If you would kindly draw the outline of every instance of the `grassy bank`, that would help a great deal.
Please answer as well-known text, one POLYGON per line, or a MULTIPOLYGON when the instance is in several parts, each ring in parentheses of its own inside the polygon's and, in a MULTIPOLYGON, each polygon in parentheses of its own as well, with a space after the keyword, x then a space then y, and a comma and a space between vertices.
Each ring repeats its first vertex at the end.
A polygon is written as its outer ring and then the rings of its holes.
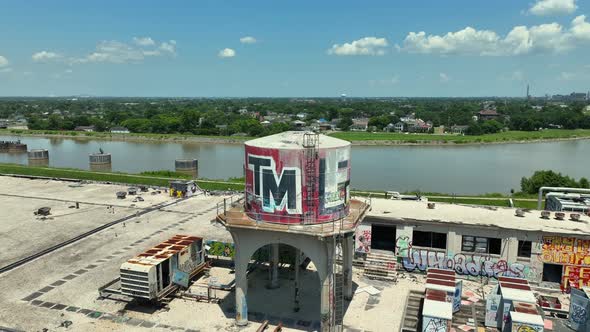
MULTIPOLYGON (((106 182, 124 183, 136 185, 141 184, 151 186, 167 187, 170 180, 185 179, 188 177, 182 176, 167 177, 156 175, 143 175, 119 173, 97 172, 73 169, 42 167, 34 167, 10 164, 0 164, 0 174, 11 174, 73 179, 106 182)), ((205 180, 198 180, 197 182, 202 189, 209 190, 243 190, 244 186, 242 183, 205 180)))
MULTIPOLYGON (((144 172, 140 174, 97 172, 75 169, 44 167, 36 167, 11 164, 0 164, 0 174, 10 174, 32 176, 85 180, 103 182, 124 183, 132 185, 143 185, 167 187, 170 180, 185 179, 190 179, 190 176, 180 173, 168 171, 160 171, 144 172)), ((421 193, 422 196, 428 197, 429 201, 463 204, 509 207, 509 197, 495 193, 476 196, 463 196, 451 197, 447 194, 441 193, 421 193)), ((244 182, 243 178, 237 178, 230 181, 206 180, 196 180, 200 187, 206 190, 236 190, 240 191, 244 189, 244 182)), ((536 201, 531 197, 518 197, 514 199, 515 206, 521 208, 528 208, 532 209, 536 208, 536 201)), ((370 196, 378 198, 384 198, 384 192, 358 191, 351 191, 354 196, 370 196)))
MULTIPOLYGON (((535 132, 509 131, 500 133, 475 136, 420 134, 388 133, 382 132, 375 133, 363 132, 335 132, 328 135, 348 141, 358 145, 383 145, 406 144, 428 145, 445 144, 485 144, 519 142, 536 141, 545 141, 590 138, 590 130, 584 129, 569 130, 563 129, 549 129, 535 132)), ((227 136, 214 136, 183 134, 160 134, 144 133, 114 134, 107 132, 90 132, 68 131, 40 130, 0 129, 0 135, 51 137, 105 140, 138 141, 153 141, 197 143, 231 143, 240 144, 255 137, 227 136)))
POLYGON ((510 131, 493 134, 474 136, 448 135, 420 134, 389 133, 381 132, 377 133, 359 132, 339 132, 330 134, 331 136, 353 142, 372 144, 378 145, 390 142, 401 144, 445 144, 450 143, 459 144, 492 143, 501 143, 531 141, 590 138, 590 130, 584 129, 567 130, 565 129, 548 129, 546 130, 529 132, 519 131, 510 131))
POLYGON ((234 136, 193 135, 191 134, 166 134, 140 133, 118 134, 107 132, 93 132, 71 131, 45 130, 33 130, 11 129, 0 129, 0 135, 50 137, 107 140, 136 141, 154 141, 183 142, 226 143, 240 143, 254 137, 234 136))

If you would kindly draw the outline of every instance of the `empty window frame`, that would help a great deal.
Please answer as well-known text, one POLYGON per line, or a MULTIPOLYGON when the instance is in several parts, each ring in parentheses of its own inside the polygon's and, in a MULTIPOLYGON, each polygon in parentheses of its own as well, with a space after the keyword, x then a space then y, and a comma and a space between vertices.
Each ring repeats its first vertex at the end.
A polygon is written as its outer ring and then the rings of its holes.
POLYGON ((447 245, 447 234, 445 233, 429 232, 413 230, 412 246, 425 247, 439 249, 446 249, 447 245))
POLYGON ((462 252, 471 252, 481 254, 492 254, 501 255, 501 245, 502 241, 498 238, 492 238, 472 236, 465 236, 465 234, 462 238, 462 252))

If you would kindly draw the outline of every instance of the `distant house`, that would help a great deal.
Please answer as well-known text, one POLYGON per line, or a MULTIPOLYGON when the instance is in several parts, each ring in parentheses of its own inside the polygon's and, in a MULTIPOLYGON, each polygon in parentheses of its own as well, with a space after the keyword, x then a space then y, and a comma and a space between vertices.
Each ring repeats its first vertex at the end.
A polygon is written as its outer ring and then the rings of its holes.
POLYGON ((73 130, 77 131, 92 132, 96 131, 95 130, 95 126, 78 126, 73 130))
POLYGON ((265 126, 269 126, 271 123, 270 121, 266 120, 264 121, 263 122, 262 120, 261 125, 265 126))
POLYGON ((367 131, 368 127, 368 122, 370 121, 366 118, 360 118, 358 119, 352 119, 353 123, 350 127, 349 129, 352 131, 367 131))
POLYGON ((296 117, 302 120, 306 118, 307 116, 307 114, 305 113, 298 113, 297 112, 296 117))
POLYGON ((497 120, 500 115, 495 111, 497 110, 489 109, 485 109, 478 112, 478 119, 481 120, 485 121, 490 120, 497 120))
POLYGON ((454 134, 464 134, 466 130, 467 130, 469 126, 465 125, 453 125, 451 128, 451 132, 454 134))
POLYGON ((123 127, 112 127, 110 130, 111 133, 122 134, 127 134, 131 132, 127 129, 128 128, 123 127))
POLYGON ((325 123, 319 123, 319 130, 321 131, 325 131, 332 130, 333 128, 332 124, 328 122, 323 122, 325 123))
POLYGON ((434 134, 435 134, 439 135, 444 134, 445 127, 441 125, 442 126, 434 127, 434 134))
POLYGON ((392 123, 390 123, 384 128, 384 131, 393 132, 403 132, 404 128, 404 123, 400 121, 394 124, 392 123))
POLYGON ((432 123, 428 122, 424 122, 423 120, 419 119, 417 119, 413 125, 409 126, 408 131, 411 132, 422 133, 428 133, 433 126, 432 123))
POLYGON ((296 120, 292 122, 294 128, 299 129, 305 127, 306 123, 304 121, 298 120, 296 120))

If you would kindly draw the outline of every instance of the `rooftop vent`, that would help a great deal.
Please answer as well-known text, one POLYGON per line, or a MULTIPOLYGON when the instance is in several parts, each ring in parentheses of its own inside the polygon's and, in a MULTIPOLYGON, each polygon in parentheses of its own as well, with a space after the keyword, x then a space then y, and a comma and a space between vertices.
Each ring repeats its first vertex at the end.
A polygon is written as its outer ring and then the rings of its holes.
POLYGON ((561 212, 556 212, 555 215, 555 219, 560 220, 564 220, 565 216, 565 213, 561 212))
POLYGON ((581 216, 579 213, 571 213, 570 215, 570 219, 573 221, 579 221, 581 216))
POLYGON ((434 202, 431 202, 427 203, 428 210, 429 209, 433 209, 435 208, 435 204, 434 202))
POLYGON ((549 219, 549 218, 551 214, 551 212, 546 210, 545 211, 541 211, 541 218, 545 219, 549 219))
POLYGON ((517 209, 516 212, 516 216, 520 217, 524 217, 525 213, 526 212, 522 209, 517 209))

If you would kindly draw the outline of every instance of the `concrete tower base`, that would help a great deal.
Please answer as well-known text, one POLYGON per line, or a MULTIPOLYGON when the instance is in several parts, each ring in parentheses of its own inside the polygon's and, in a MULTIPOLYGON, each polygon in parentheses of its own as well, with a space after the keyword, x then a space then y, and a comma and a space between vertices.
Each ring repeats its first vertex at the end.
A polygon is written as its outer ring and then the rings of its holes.
POLYGON ((278 265, 278 244, 284 244, 292 246, 302 252, 310 258, 316 267, 320 282, 321 292, 321 317, 322 331, 332 331, 331 324, 335 301, 332 297, 338 292, 332 290, 335 285, 333 271, 335 241, 342 244, 343 277, 344 281, 343 286, 344 298, 352 299, 352 281, 353 233, 346 233, 341 236, 319 237, 308 234, 301 234, 228 227, 232 236, 237 249, 234 257, 236 288, 236 325, 243 326, 248 324, 248 313, 247 296, 248 288, 247 273, 248 265, 254 253, 260 248, 266 245, 271 245, 271 287, 278 287, 278 279, 276 269, 278 265))
MULTIPOLYGON (((248 325, 248 306, 247 301, 248 287, 247 272, 249 263, 253 255, 260 248, 270 244, 271 250, 270 259, 271 273, 270 287, 278 287, 278 251, 279 244, 288 245, 303 253, 311 259, 317 270, 320 282, 321 292, 320 318, 321 324, 321 331, 341 331, 344 312, 344 299, 352 300, 352 263, 354 252, 353 236, 357 225, 361 222, 369 208, 368 203, 353 200, 351 204, 351 212, 347 217, 330 223, 311 225, 287 225, 259 222, 250 219, 243 211, 243 207, 235 207, 218 216, 218 220, 224 224, 233 237, 236 250, 234 258, 236 289, 236 325, 241 326, 248 325), (341 254, 342 264, 335 264, 335 260, 341 254)), ((298 266, 295 266, 295 284, 294 309, 298 310, 299 279, 298 266)), ((296 255, 297 263, 300 255, 296 255)))

